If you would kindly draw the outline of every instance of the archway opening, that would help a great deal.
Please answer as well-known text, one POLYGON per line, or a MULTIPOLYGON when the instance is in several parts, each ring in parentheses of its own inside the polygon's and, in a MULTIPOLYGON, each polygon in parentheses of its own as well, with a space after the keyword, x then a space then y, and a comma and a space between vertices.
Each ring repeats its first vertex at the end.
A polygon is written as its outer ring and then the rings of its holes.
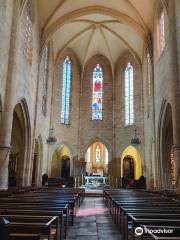
POLYGON ((66 178, 70 177, 71 173, 71 153, 69 149, 66 145, 62 145, 57 149, 55 150, 52 157, 51 174, 51 178, 66 178))
POLYGON ((135 186, 135 182, 140 179, 141 176, 142 178, 142 162, 141 157, 138 151, 135 147, 131 146, 129 146, 123 151, 121 159, 121 170, 122 186, 125 187, 128 185, 132 186, 133 187, 135 186))
POLYGON ((105 145, 102 143, 98 141, 97 141, 93 143, 92 143, 87 150, 85 157, 86 165, 86 175, 90 175, 107 176, 108 174, 108 166, 109 156, 108 151, 105 145))
POLYGON ((15 107, 13 115, 13 119, 11 137, 11 149, 9 159, 8 171, 9 177, 9 187, 14 186, 22 186, 24 182, 25 179, 22 179, 25 177, 24 172, 24 168, 25 160, 28 156, 27 152, 28 136, 28 132, 26 119, 24 115, 24 112, 22 107, 22 103, 18 103, 15 107))

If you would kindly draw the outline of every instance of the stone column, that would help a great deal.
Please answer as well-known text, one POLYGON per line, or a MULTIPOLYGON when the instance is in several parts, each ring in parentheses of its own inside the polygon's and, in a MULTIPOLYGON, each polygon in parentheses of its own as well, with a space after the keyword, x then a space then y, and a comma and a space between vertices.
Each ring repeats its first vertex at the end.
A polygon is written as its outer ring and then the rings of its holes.
POLYGON ((9 155, 10 147, 4 146, 0 146, 0 189, 7 189, 8 185, 8 171, 9 155))
POLYGON ((13 96, 16 94, 15 89, 13 85, 14 84, 13 80, 14 78, 13 74, 15 57, 16 43, 17 23, 18 9, 18 1, 13 1, 12 14, 11 33, 9 45, 9 50, 8 69, 6 79, 6 89, 4 103, 4 110, 2 114, 1 124, 0 129, 0 189, 7 189, 8 187, 8 169, 9 157, 11 138, 11 134, 13 118, 13 109, 14 105, 13 96))
MULTIPOLYGON (((177 25, 177 20, 176 16, 177 14, 176 3, 177 5, 176 0, 171 0, 173 1, 169 1, 169 8, 168 12, 169 16, 169 43, 170 61, 172 72, 172 79, 170 79, 171 83, 172 83, 170 91, 171 91, 172 97, 171 95, 172 107, 172 111, 173 131, 174 151, 174 155, 176 166, 177 178, 180 178, 179 174, 180 168, 180 120, 179 122, 180 116, 180 104, 179 106, 180 98, 180 90, 179 86, 180 86, 179 76, 178 55, 178 51, 177 32, 178 34, 176 23, 177 25)), ((180 180, 178 183, 178 188, 180 188, 180 180)))

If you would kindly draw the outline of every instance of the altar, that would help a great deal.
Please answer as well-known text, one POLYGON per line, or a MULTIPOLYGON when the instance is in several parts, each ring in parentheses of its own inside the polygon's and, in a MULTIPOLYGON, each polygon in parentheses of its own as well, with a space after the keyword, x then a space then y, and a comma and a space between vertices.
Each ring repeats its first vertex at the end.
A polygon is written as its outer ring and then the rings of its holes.
POLYGON ((85 187, 90 188, 95 188, 93 189, 100 188, 101 188, 107 184, 108 184, 107 182, 108 178, 107 177, 99 176, 87 176, 83 177, 85 178, 85 187))

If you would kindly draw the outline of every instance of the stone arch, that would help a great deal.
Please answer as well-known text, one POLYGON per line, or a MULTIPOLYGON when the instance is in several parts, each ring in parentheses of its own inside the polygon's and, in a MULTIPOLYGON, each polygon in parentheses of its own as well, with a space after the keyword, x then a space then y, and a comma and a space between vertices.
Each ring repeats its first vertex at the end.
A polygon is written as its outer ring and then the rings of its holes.
MULTIPOLYGON (((112 71, 111 64, 108 58, 105 56, 101 54, 96 54, 94 55, 87 60, 85 64, 84 69, 85 71, 88 68, 92 69, 90 70, 92 73, 93 67, 94 69, 95 65, 98 61, 100 62, 102 67, 106 70, 108 68, 110 69, 110 73, 112 76, 112 71)), ((83 77, 84 79, 84 76, 83 77)))
POLYGON ((109 170, 108 167, 110 159, 110 152, 108 144, 101 140, 97 138, 92 140, 88 143, 88 144, 85 149, 85 155, 86 169, 86 173, 91 174, 94 172, 98 171, 97 173, 101 175, 107 175, 109 170), (95 150, 98 145, 100 147, 101 155, 102 155, 101 158, 99 162, 96 162, 95 157, 95 150))
POLYGON ((71 148, 68 147, 70 146, 64 143, 59 143, 61 144, 58 144, 55 150, 52 155, 51 168, 51 177, 53 177, 57 178, 62 177, 62 170, 63 160, 68 160, 69 170, 68 176, 70 176, 72 175, 73 167, 73 157, 71 148))
POLYGON ((84 16, 88 14, 95 13, 101 13, 111 17, 113 17, 120 21, 122 21, 122 20, 126 23, 131 27, 135 29, 140 36, 143 37, 147 34, 148 30, 147 28, 144 29, 143 27, 130 17, 117 10, 111 9, 103 6, 97 5, 93 6, 85 7, 84 8, 78 9, 69 13, 65 14, 65 15, 60 17, 46 28, 46 25, 43 32, 43 44, 47 41, 49 40, 53 33, 55 33, 58 29, 71 20, 75 19, 75 18, 84 16))
POLYGON ((87 144, 84 150, 84 152, 85 154, 90 146, 91 145, 96 142, 101 142, 107 149, 109 153, 109 157, 110 156, 111 150, 108 143, 106 143, 108 142, 103 139, 99 138, 93 138, 95 139, 91 139, 87 144))
MULTIPOLYGON (((121 126, 124 126, 125 120, 125 81, 124 77, 125 69, 128 63, 129 62, 130 62, 133 68, 133 83, 134 89, 133 87, 134 95, 134 123, 138 123, 143 121, 142 117, 144 113, 143 110, 143 96, 142 71, 142 67, 137 60, 129 51, 125 51, 125 52, 121 54, 115 65, 115 85, 114 89, 115 93, 115 99, 116 99, 114 107, 115 107, 115 123, 117 120, 117 124, 118 126, 121 121, 121 126)), ((126 129, 126 133, 128 131, 130 135, 132 130, 131 127, 135 128, 132 124, 130 127, 126 129)), ((141 135, 141 130, 139 129, 138 130, 138 131, 141 135)), ((143 126, 139 125, 139 128, 143 126)))
POLYGON ((124 150, 121 157, 121 177, 124 177, 123 168, 123 162, 125 157, 129 157, 129 158, 133 159, 134 167, 134 179, 137 180, 142 176, 142 161, 141 156, 139 152, 135 147, 130 145, 131 146, 129 146, 125 149, 124 150))
MULTIPOLYGON (((82 105, 83 109, 87 108, 87 103, 88 105, 88 111, 85 113, 89 115, 84 116, 88 122, 89 123, 91 124, 92 110, 92 104, 91 106, 92 98, 92 92, 93 76, 92 78, 93 71, 96 66, 96 64, 98 64, 102 67, 103 71, 103 84, 102 109, 103 107, 102 116, 103 120, 100 122, 103 124, 104 117, 108 115, 109 118, 110 116, 110 111, 108 111, 108 108, 112 109, 113 105, 112 97, 113 93, 113 91, 109 91, 109 89, 113 89, 113 75, 111 65, 109 59, 105 56, 101 54, 97 54, 88 59, 84 67, 82 85, 82 92, 83 92, 82 96, 83 102, 82 100, 82 105)), ((103 138, 102 136, 99 137, 103 138)), ((96 137, 96 136, 97 135, 93 136, 96 137)))
POLYGON ((31 136, 31 130, 29 114, 28 107, 25 99, 21 99, 15 106, 14 108, 13 117, 12 127, 11 138, 11 149, 9 159, 9 186, 23 186, 27 184, 29 179, 30 167, 30 163, 29 165, 30 160, 31 136))
POLYGON ((172 112, 172 108, 170 103, 165 100, 163 100, 163 101, 160 114, 158 128, 158 153, 160 161, 159 164, 159 170, 161 178, 161 185, 164 187, 170 187, 171 185, 171 153, 173 146, 173 127, 172 112))
POLYGON ((74 155, 74 151, 70 144, 68 142, 64 141, 59 141, 56 145, 55 149, 59 149, 63 146, 65 146, 69 149, 70 155, 72 158, 74 155))
MULTIPOLYGON (((54 99, 59 99, 59 104, 58 104, 54 106, 54 116, 56 119, 60 119, 62 95, 62 82, 63 66, 63 62, 66 56, 69 56, 71 63, 72 69, 72 73, 70 99, 70 113, 69 117, 70 123, 69 121, 68 127, 70 127, 72 131, 75 131, 75 124, 74 119, 78 119, 79 113, 79 98, 76 97, 79 96, 80 92, 81 67, 78 58, 74 52, 69 48, 65 49, 64 50, 64 51, 58 53, 56 57, 55 66, 54 90, 54 99)), ((58 124, 58 128, 61 129, 61 133, 62 135, 66 135, 66 130, 65 125, 60 124, 59 126, 58 124)))

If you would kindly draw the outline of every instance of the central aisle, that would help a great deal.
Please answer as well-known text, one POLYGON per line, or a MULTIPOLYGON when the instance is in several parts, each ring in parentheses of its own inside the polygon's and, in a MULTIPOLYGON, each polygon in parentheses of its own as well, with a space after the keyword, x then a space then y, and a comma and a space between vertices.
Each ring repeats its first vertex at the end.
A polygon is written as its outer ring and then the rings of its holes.
POLYGON ((111 217, 103 201, 102 197, 86 197, 77 212, 74 223, 74 226, 70 226, 68 230, 67 239, 70 240, 121 240, 122 238, 117 228, 113 222, 111 217))

